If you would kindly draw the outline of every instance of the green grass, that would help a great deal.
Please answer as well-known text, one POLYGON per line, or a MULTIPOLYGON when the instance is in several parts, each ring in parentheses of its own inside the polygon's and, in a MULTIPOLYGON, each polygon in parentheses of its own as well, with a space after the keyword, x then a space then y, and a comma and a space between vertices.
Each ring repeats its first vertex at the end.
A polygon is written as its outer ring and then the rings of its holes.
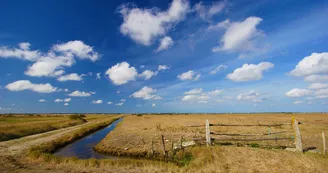
POLYGON ((252 143, 251 142, 250 147, 255 148, 259 148, 261 146, 257 143, 252 143))

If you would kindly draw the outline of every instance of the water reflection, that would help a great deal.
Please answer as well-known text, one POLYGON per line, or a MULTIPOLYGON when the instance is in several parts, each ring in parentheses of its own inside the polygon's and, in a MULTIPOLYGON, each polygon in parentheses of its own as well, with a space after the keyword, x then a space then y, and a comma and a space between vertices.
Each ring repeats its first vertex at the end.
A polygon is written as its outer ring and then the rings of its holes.
POLYGON ((94 158, 99 159, 103 158, 118 159, 118 158, 114 156, 110 156, 99 153, 92 149, 97 144, 111 131, 115 128, 120 121, 122 121, 122 118, 114 122, 105 128, 98 131, 74 142, 60 149, 56 152, 53 154, 57 156, 68 157, 76 157, 82 159, 94 158))

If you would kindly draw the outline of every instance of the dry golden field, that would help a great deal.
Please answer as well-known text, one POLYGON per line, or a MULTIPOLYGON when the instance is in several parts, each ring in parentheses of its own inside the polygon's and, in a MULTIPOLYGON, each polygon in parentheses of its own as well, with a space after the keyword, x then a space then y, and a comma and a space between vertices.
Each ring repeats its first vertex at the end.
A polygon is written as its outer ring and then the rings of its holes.
MULTIPOLYGON (((193 114, 189 115, 152 115, 134 116, 136 115, 126 116, 116 129, 107 135, 105 139, 97 145, 96 150, 107 153, 134 156, 146 156, 151 152, 152 140, 154 144, 154 150, 161 154, 162 148, 160 138, 162 134, 165 136, 167 148, 170 148, 172 138, 174 143, 179 143, 181 135, 185 141, 189 141, 201 138, 205 141, 205 120, 208 119, 211 124, 215 124, 219 123, 224 124, 277 124, 291 123, 291 117, 294 116, 301 122, 300 130, 303 140, 303 148, 314 147, 322 151, 322 140, 321 133, 324 132, 328 133, 328 114, 240 114, 193 114), (198 123, 204 127, 187 127, 187 125, 197 125, 198 123)), ((241 141, 237 142, 224 140, 220 141, 220 138, 225 138, 228 136, 223 136, 211 135, 211 137, 217 137, 216 143, 223 145, 231 144, 240 146, 251 145, 270 148, 290 148, 295 147, 293 138, 294 134, 291 125, 283 125, 285 126, 273 127, 253 126, 249 127, 241 126, 211 126, 210 130, 214 132, 229 134, 267 134, 269 130, 271 133, 278 132, 287 132, 280 134, 275 134, 263 136, 239 137, 244 139, 255 138, 290 138, 290 140, 256 141, 241 141)))
MULTIPOLYGON (((62 158, 46 153, 42 154, 38 152, 51 147, 50 151, 55 147, 52 143, 58 145, 69 141, 82 134, 87 133, 87 129, 94 128, 119 116, 87 115, 88 122, 80 125, 64 128, 41 134, 5 142, 0 142, 0 172, 129 172, 143 172, 147 173, 160 172, 174 172, 181 173, 185 172, 196 173, 219 172, 315 172, 328 173, 328 157, 318 153, 300 153, 288 151, 281 149, 271 149, 267 146, 282 146, 295 147, 292 140, 261 142, 255 141, 261 148, 245 146, 249 142, 230 142, 234 145, 224 146, 219 139, 218 145, 207 147, 203 145, 185 148, 184 151, 179 150, 176 154, 177 159, 167 162, 158 160, 161 156, 160 136, 165 135, 166 150, 170 150, 171 141, 178 142, 182 135, 185 142, 196 138, 205 141, 205 127, 188 127, 185 125, 204 124, 207 118, 211 124, 217 123, 228 124, 271 124, 290 123, 292 115, 296 117, 301 123, 300 128, 304 147, 315 147, 322 151, 322 143, 321 132, 328 133, 328 114, 214 114, 180 115, 145 115, 141 116, 131 115, 126 115, 116 128, 112 131, 95 148, 100 151, 125 156, 136 156, 143 157, 138 159, 126 157, 122 157, 118 160, 104 159, 92 159, 62 158), (152 140, 154 144, 154 150, 159 154, 152 160, 149 156, 152 140), (40 146, 36 153, 29 154, 28 148, 40 146)), ((262 134, 268 133, 268 127, 214 127, 210 126, 211 131, 223 133, 262 134)), ((269 132, 292 131, 291 125, 280 127, 271 127, 269 132)), ((278 137, 291 137, 293 132, 282 135, 274 135, 278 137)))
MULTIPOLYGON (((40 133, 58 129, 77 125, 85 123, 85 121, 81 119, 71 119, 69 114, 45 114, 25 115, 20 114, 16 115, 9 115, 11 116, 1 115, 0 118, 0 141, 11 140, 9 139, 14 139, 26 136, 40 133)), ((103 118, 105 116, 93 114, 89 114, 89 115, 83 118, 86 120, 91 121, 103 118)))

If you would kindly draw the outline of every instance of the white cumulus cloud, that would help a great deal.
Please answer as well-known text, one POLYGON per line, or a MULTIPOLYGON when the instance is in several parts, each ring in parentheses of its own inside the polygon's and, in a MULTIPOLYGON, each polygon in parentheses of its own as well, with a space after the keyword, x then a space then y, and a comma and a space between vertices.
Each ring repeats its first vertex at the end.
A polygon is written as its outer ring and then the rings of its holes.
POLYGON ((66 43, 58 44, 53 45, 46 53, 42 52, 38 50, 30 50, 31 44, 26 42, 19 44, 19 48, 0 47, 0 58, 17 58, 34 62, 33 64, 29 66, 25 72, 26 75, 39 77, 44 76, 51 77, 55 77, 65 74, 63 68, 70 67, 77 62, 75 62, 75 58, 82 59, 89 59, 95 61, 99 59, 99 54, 93 50, 91 46, 84 44, 82 41, 76 40, 74 41, 70 41, 66 43))
POLYGON ((328 81, 328 75, 308 75, 310 76, 306 76, 304 79, 304 81, 309 82, 324 82, 328 81))
POLYGON ((273 64, 269 62, 262 62, 258 64, 245 64, 241 67, 236 69, 231 73, 227 75, 227 78, 235 82, 240 82, 249 81, 258 80, 262 79, 263 75, 263 72, 268 70, 274 67, 274 64, 273 64))
POLYGON ((92 104, 102 104, 104 102, 101 100, 92 100, 92 104))
POLYGON ((197 12, 200 17, 205 20, 208 20, 213 16, 223 11, 223 10, 226 6, 226 2, 224 1, 220 1, 222 2, 214 2, 211 4, 205 4, 202 2, 196 3, 193 9, 197 12))
POLYGON ((239 100, 255 100, 259 95, 259 93, 253 90, 250 91, 245 93, 243 93, 238 95, 237 98, 239 100))
POLYGON ((184 97, 183 95, 182 101, 191 101, 189 102, 197 101, 199 103, 207 103, 208 101, 211 97, 207 95, 185 95, 184 97))
POLYGON ((41 52, 37 51, 39 50, 33 50, 35 51, 30 50, 30 43, 26 42, 21 42, 23 43, 19 43, 19 48, 11 48, 4 46, 6 47, 0 47, 0 58, 16 58, 31 61, 35 61, 41 56, 41 52))
POLYGON ((183 73, 177 76, 180 80, 198 80, 201 76, 201 74, 197 74, 197 73, 191 70, 188 71, 183 73))
POLYGON ((77 74, 78 73, 73 73, 65 75, 59 77, 59 78, 56 79, 61 82, 68 81, 79 81, 83 80, 82 76, 77 74))
POLYGON ((59 99, 58 97, 54 102, 58 103, 59 102, 70 102, 71 100, 71 98, 59 99))
POLYGON ((192 102, 205 103, 205 104, 213 97, 218 95, 223 91, 218 89, 211 91, 207 92, 203 92, 203 89, 201 88, 194 88, 194 89, 184 92, 185 96, 183 96, 181 100, 183 101, 192 102))
POLYGON ((52 86, 52 85, 48 83, 42 84, 34 84, 32 83, 28 80, 18 80, 20 81, 16 81, 7 85, 6 86, 7 89, 11 91, 18 91, 29 90, 40 93, 51 93, 57 91, 57 88, 52 86))
POLYGON ((323 52, 325 53, 313 53, 309 56, 303 58, 290 73, 291 75, 296 76, 308 76, 318 74, 328 74, 328 52, 323 52))
POLYGON ((328 88, 328 84, 318 83, 314 83, 312 84, 307 88, 312 89, 319 89, 328 88))
POLYGON ((293 104, 303 104, 305 102, 303 101, 294 101, 293 104))
POLYGON ((203 89, 201 88, 197 88, 184 92, 184 94, 188 95, 199 94, 203 92, 203 89))
POLYGON ((73 92, 67 95, 70 95, 68 96, 79 97, 88 97, 92 95, 93 94, 95 93, 93 92, 86 92, 77 90, 73 92))
POLYGON ((172 28, 173 24, 177 23, 183 19, 187 13, 189 8, 189 2, 185 0, 173 0, 168 10, 164 11, 160 11, 156 8, 147 9, 143 9, 134 7, 130 8, 125 5, 121 6, 120 12, 123 17, 124 21, 120 27, 120 32, 124 35, 128 36, 136 42, 147 46, 151 45, 153 40, 160 36, 164 35, 172 28))
POLYGON ((264 101, 269 99, 272 96, 269 94, 262 94, 264 93, 260 94, 259 92, 252 90, 250 91, 249 91, 245 93, 240 94, 237 96, 237 100, 244 101, 242 100, 247 101, 251 101, 255 103, 260 103, 264 101))
POLYGON ((44 99, 40 99, 39 102, 46 102, 46 100, 44 99))
POLYGON ((207 95, 214 96, 221 94, 223 91, 221 90, 216 89, 216 90, 211 91, 207 93, 207 95))
POLYGON ((328 96, 328 88, 324 89, 320 89, 315 92, 315 95, 318 96, 328 96))
POLYGON ((50 53, 45 56, 40 57, 37 61, 30 66, 29 65, 27 69, 25 72, 26 75, 30 76, 39 77, 44 76, 51 77, 55 77, 63 74, 65 72, 61 69, 63 68, 72 66, 75 62, 73 57, 65 56, 58 56, 53 53, 50 53))
POLYGON ((224 51, 238 51, 249 50, 253 49, 254 45, 253 44, 253 40, 262 35, 264 34, 259 30, 255 27, 263 20, 261 18, 257 17, 248 17, 248 18, 241 22, 231 22, 227 20, 220 24, 223 26, 226 26, 226 31, 220 41, 221 45, 218 46, 213 48, 212 49, 213 52, 224 51))
POLYGON ((122 102, 121 103, 117 103, 116 106, 121 106, 125 103, 122 102))
POLYGON ((158 71, 160 71, 169 69, 171 68, 166 65, 159 65, 158 67, 158 71))
POLYGON ((91 61, 95 61, 99 59, 100 57, 98 53, 93 50, 93 47, 90 46, 85 44, 81 41, 77 40, 73 41, 70 41, 66 43, 61 44, 57 44, 53 46, 53 50, 64 54, 67 56, 75 56, 79 58, 80 59, 90 59, 91 61))
POLYGON ((288 97, 301 97, 309 95, 313 92, 307 89, 303 89, 295 88, 291 90, 285 93, 287 94, 284 94, 288 97))
POLYGON ((130 65, 126 62, 123 62, 119 63, 114 66, 113 66, 106 71, 106 73, 114 84, 116 85, 120 85, 128 83, 130 81, 135 80, 138 75, 137 71, 134 67, 130 67, 130 65))
POLYGON ((160 40, 160 44, 159 47, 154 51, 157 52, 165 50, 174 45, 174 42, 171 37, 167 36, 166 36, 160 40))
POLYGON ((157 72, 154 72, 150 70, 146 70, 140 74, 139 77, 141 77, 145 79, 145 80, 149 80, 150 79, 154 76, 157 75, 157 72))
POLYGON ((156 90, 150 87, 144 86, 146 87, 144 87, 138 91, 132 94, 131 96, 135 97, 136 98, 141 98, 145 100, 154 100, 163 99, 159 96, 154 94, 152 94, 156 92, 156 90))
POLYGON ((101 79, 101 73, 96 73, 96 79, 99 80, 101 79))

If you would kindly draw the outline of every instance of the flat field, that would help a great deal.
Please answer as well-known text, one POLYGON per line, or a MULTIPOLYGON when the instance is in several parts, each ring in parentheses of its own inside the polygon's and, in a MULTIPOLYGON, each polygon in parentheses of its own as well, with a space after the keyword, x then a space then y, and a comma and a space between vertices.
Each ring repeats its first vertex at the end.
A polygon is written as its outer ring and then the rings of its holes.
MULTIPOLYGON (((43 114, 41 115, 12 115, 8 116, 2 115, 0 117, 0 141, 4 141, 18 138, 26 136, 40 133, 58 129, 78 125, 86 122, 81 119, 70 119, 69 115, 61 114, 57 115, 49 114, 43 114)), ((97 115, 89 115, 83 118, 88 121, 95 120, 103 116, 97 115)))
MULTIPOLYGON (((161 135, 165 135, 166 149, 171 149, 171 141, 178 144, 181 137, 186 141, 191 141, 195 139, 203 139, 205 142, 205 122, 207 118, 211 124, 242 125, 271 124, 273 125, 291 123, 291 117, 293 116, 302 123, 299 127, 302 137, 303 148, 314 147, 322 151, 322 132, 328 133, 328 114, 198 114, 192 114, 190 115, 160 115, 126 116, 121 123, 115 130, 108 134, 104 140, 97 145, 97 150, 102 152, 121 155, 136 156, 145 156, 150 154, 153 141, 153 147, 156 153, 161 153, 162 149, 161 139, 161 135), (204 125, 201 127, 187 127, 187 125, 204 125)), ((229 136, 212 134, 210 138, 216 138, 215 143, 222 145, 251 146, 269 148, 291 148, 295 147, 294 142, 294 133, 291 125, 285 125, 281 126, 271 126, 270 128, 265 126, 210 126, 211 132, 215 132, 221 134, 243 134, 246 136, 233 136, 233 138, 247 140, 245 139, 276 138, 289 138, 282 140, 248 141, 236 141, 228 140, 229 136), (246 135, 277 133, 279 134, 264 135, 262 136, 248 136, 246 135)))
MULTIPOLYGON (((287 133, 258 136, 232 136, 236 138, 291 138, 291 140, 271 141, 227 141, 220 139, 228 136, 220 136, 213 146, 207 147, 200 142, 197 146, 189 147, 176 151, 176 155, 173 161, 160 161, 162 150, 160 140, 160 136, 164 134, 166 150, 170 151, 172 141, 177 144, 182 136, 184 141, 191 141, 195 139, 205 140, 205 119, 209 120, 210 124, 232 124, 236 125, 249 124, 283 124, 291 122, 291 117, 295 116, 298 121, 302 122, 300 129, 303 140, 303 148, 314 147, 320 152, 322 151, 322 132, 328 133, 328 114, 189 114, 182 114, 178 115, 125 115, 123 121, 100 142, 95 148, 99 151, 124 156, 136 156, 141 158, 122 157, 118 160, 104 159, 91 159, 63 158, 54 156, 50 153, 35 153, 31 156, 29 149, 35 147, 50 147, 73 140, 77 136, 84 133, 88 129, 113 120, 122 115, 85 115, 88 122, 78 125, 20 138, 8 141, 0 142, 0 172, 124 172, 131 173, 139 172, 148 173, 159 172, 196 173, 219 172, 315 172, 328 173, 328 155, 307 152, 300 153, 273 148, 280 147, 294 147, 292 138, 293 134, 291 124, 277 127, 253 126, 211 126, 210 130, 217 133, 234 134, 265 134, 286 131, 287 133), (152 142, 155 153, 154 160, 151 154, 152 142), (203 125, 200 127, 190 127, 186 125, 203 125)), ((213 133, 210 137, 217 137, 213 133)))

